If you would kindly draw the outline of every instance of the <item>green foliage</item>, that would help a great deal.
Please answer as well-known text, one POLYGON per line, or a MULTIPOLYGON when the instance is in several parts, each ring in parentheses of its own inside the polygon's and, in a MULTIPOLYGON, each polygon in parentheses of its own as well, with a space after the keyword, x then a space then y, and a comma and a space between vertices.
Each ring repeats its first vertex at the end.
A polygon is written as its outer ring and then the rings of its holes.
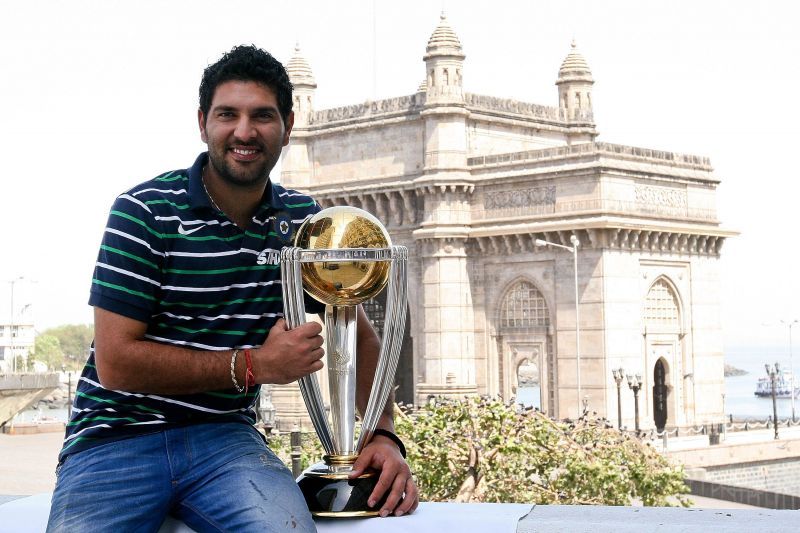
POLYGON ((437 399, 410 415, 397 417, 397 429, 407 446, 409 463, 414 471, 423 501, 521 502, 545 504, 581 504, 630 505, 635 498, 647 505, 670 505, 670 499, 686 506, 684 475, 681 467, 675 467, 651 447, 632 437, 610 427, 603 420, 584 418, 574 423, 557 422, 534 410, 518 410, 514 405, 483 397, 471 397, 461 400, 437 399))
POLYGON ((70 370, 80 370, 88 356, 89 350, 94 334, 93 325, 79 324, 77 325, 64 325, 48 329, 37 335, 35 342, 34 359, 47 363, 51 370, 60 370, 63 364, 70 370))
POLYGON ((36 336, 34 348, 34 359, 47 364, 49 369, 54 370, 58 370, 64 362, 64 355, 58 338, 49 334, 40 334, 36 336))
MULTIPOLYGON (((324 451, 316 434, 313 432, 303 432, 301 435, 301 468, 305 469, 312 464, 323 460, 324 451)), ((268 436, 268 443, 270 447, 281 460, 290 468, 292 464, 291 456, 290 433, 283 433, 281 434, 268 436)))

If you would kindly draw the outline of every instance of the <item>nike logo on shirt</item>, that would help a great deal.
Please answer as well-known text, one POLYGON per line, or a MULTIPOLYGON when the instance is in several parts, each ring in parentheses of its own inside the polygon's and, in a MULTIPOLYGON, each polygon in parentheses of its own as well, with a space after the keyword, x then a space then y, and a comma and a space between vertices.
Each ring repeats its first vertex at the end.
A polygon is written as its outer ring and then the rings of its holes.
POLYGON ((179 225, 178 229, 178 233, 182 235, 188 235, 193 233, 199 230, 203 227, 202 225, 190 230, 184 229, 183 225, 179 225))

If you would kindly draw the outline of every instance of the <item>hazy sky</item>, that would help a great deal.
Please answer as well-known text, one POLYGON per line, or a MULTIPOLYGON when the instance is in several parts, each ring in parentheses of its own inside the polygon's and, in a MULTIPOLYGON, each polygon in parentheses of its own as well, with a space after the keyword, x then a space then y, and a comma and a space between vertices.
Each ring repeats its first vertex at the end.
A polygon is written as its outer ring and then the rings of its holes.
MULTIPOLYGON (((31 299, 38 330, 62 323, 91 322, 91 310, 86 304, 94 261, 109 207, 117 193, 167 170, 188 167, 203 148, 196 127, 197 89, 202 69, 235 44, 255 43, 287 62, 298 40, 317 80, 316 105, 318 109, 413 93, 425 74, 422 55, 443 7, 465 50, 464 86, 470 92, 557 106, 556 76, 574 36, 595 77, 593 100, 599 140, 709 156, 720 180, 718 207, 723 227, 742 232, 722 247, 722 292, 726 347, 777 356, 788 350, 788 331, 778 320, 800 318, 800 282, 798 278, 798 171, 794 163, 800 150, 798 90, 800 86, 800 39, 796 1, 739 1, 428 1, 147 1, 9 1, 0 3, 0 99, 5 105, 0 131, 3 176, 0 181, 0 314, 8 313, 8 281, 22 275, 36 281, 31 299)), ((800 325, 793 331, 800 352, 800 325)))

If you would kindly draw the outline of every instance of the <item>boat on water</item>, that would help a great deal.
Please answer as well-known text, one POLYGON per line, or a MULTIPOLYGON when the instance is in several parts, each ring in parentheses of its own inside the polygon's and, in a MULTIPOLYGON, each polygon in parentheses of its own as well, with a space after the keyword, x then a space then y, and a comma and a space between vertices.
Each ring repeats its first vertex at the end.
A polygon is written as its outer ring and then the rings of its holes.
MULTIPOLYGON (((777 398, 792 398, 792 376, 790 372, 786 371, 781 371, 776 378, 775 385, 776 388, 775 393, 777 398)), ((758 397, 772 397, 772 383, 770 378, 766 377, 762 377, 758 379, 755 394, 758 397)), ((796 380, 794 384, 794 398, 800 397, 800 384, 796 380)))

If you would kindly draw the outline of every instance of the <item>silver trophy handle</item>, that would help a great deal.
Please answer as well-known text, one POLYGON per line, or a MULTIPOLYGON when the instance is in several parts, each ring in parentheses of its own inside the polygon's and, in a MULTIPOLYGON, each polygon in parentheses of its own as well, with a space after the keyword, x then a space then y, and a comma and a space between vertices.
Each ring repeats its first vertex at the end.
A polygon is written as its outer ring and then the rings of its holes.
MULTIPOLYGON (((301 249, 296 247, 286 247, 281 250, 281 267, 282 287, 286 321, 288 329, 293 329, 305 323, 305 311, 300 264, 297 258, 301 249)), ((316 374, 312 373, 298 380, 303 399, 310 416, 312 423, 326 453, 330 455, 335 450, 316 374)))
POLYGON ((407 265, 408 251, 405 246, 391 246, 391 265, 388 289, 386 311, 384 323, 384 333, 369 399, 362 423, 362 427, 356 448, 356 453, 360 453, 370 441, 393 386, 405 327, 407 304, 407 265))

